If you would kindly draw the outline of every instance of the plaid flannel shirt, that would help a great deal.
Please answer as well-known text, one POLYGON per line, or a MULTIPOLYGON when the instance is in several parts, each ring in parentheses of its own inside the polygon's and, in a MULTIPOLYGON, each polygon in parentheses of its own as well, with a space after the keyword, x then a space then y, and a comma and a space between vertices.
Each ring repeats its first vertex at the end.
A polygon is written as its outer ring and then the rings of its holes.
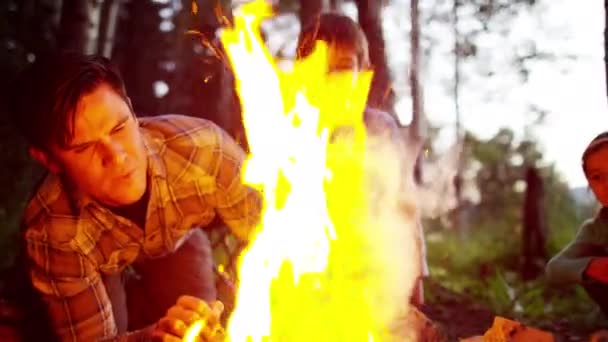
MULTIPOLYGON (((230 229, 231 233, 243 242, 259 220, 262 202, 259 193, 241 183, 241 168, 245 155, 239 146, 220 128, 206 120, 175 115, 140 118, 140 127, 148 155, 148 169, 150 198, 144 227, 138 227, 132 222, 114 214, 85 195, 69 188, 56 176, 48 175, 26 208, 23 219, 27 252, 32 265, 30 275, 35 288, 42 294, 57 333, 62 341, 92 341, 101 340, 120 341, 145 340, 145 330, 118 337, 111 306, 100 275, 121 272, 138 258, 161 256, 175 251, 191 229, 208 225, 217 213, 230 229)), ((215 247, 227 245, 216 241, 225 239, 226 235, 210 234, 215 247)))

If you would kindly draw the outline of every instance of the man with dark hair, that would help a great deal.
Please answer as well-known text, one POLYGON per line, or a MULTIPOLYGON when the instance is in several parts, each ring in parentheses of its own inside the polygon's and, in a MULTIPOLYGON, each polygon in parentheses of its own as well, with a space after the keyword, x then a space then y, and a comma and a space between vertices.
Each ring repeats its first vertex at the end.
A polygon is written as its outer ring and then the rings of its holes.
MULTIPOLYGON (((55 331, 62 341, 98 341, 181 340, 187 325, 199 318, 207 318, 211 324, 218 319, 223 307, 216 299, 210 242, 204 229, 218 215, 241 241, 246 241, 260 217, 261 199, 258 193, 241 182, 241 170, 245 154, 221 128, 206 120, 176 115, 136 118, 120 75, 106 58, 63 53, 56 56, 40 59, 24 71, 15 85, 10 107, 14 123, 30 144, 29 153, 49 171, 28 204, 23 217, 24 235, 31 282, 44 301, 55 331)), ((212 338, 213 329, 206 329, 206 338, 212 338)))

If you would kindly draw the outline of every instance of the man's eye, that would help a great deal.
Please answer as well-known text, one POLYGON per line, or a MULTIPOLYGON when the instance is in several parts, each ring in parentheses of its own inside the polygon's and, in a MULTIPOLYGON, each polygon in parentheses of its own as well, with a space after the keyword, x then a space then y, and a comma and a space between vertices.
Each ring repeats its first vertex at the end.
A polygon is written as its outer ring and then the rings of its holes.
POLYGON ((122 123, 122 124, 118 126, 113 129, 112 133, 115 133, 121 131, 126 127, 126 123, 122 123))
POLYGON ((89 146, 90 145, 83 145, 85 146, 81 146, 74 149, 75 152, 77 153, 81 153, 87 150, 89 146))

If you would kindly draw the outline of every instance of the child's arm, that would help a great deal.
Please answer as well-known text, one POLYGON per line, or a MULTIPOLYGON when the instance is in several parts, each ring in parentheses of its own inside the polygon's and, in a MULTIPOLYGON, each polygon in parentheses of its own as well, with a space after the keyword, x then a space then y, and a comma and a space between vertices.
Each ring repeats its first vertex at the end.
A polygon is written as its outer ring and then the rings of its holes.
POLYGON ((584 274, 591 260, 598 257, 606 255, 606 246, 601 245, 594 232, 596 228, 596 222, 592 221, 587 221, 579 230, 574 240, 569 244, 549 261, 546 267, 546 274, 549 281, 556 284, 582 283, 585 279, 584 274))

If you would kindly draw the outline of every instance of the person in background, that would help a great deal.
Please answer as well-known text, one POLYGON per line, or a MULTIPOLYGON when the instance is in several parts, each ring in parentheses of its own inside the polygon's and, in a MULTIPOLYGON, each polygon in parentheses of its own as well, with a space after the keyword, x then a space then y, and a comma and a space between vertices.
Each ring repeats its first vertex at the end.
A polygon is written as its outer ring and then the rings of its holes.
POLYGON ((604 314, 608 316, 608 132, 603 132, 595 137, 589 144, 582 155, 582 168, 589 185, 595 197, 601 206, 595 217, 586 220, 579 229, 573 241, 551 259, 546 266, 546 275, 549 281, 558 285, 581 284, 588 294, 599 306, 604 314))
MULTIPOLYGON (((21 74, 13 89, 10 106, 13 122, 21 134, 27 139, 31 156, 46 168, 47 173, 36 189, 23 214, 24 240, 29 280, 42 299, 56 335, 62 341, 181 341, 188 325, 201 318, 207 319, 208 327, 217 327, 223 307, 217 298, 210 242, 210 224, 217 215, 230 229, 229 234, 245 242, 260 219, 262 200, 258 192, 242 183, 241 174, 245 154, 229 135, 209 120, 177 115, 167 115, 139 118, 134 113, 122 79, 114 65, 106 58, 72 53, 60 53, 38 59, 21 74)), ((204 339, 213 340, 220 332, 213 329, 204 329, 204 339)))
MULTIPOLYGON (((328 48, 328 72, 342 72, 346 71, 357 72, 371 68, 367 38, 359 25, 349 17, 341 14, 331 13, 324 13, 309 25, 304 27, 299 34, 296 53, 297 59, 302 59, 312 54, 317 41, 322 41, 326 43, 328 48)), ((413 175, 406 174, 410 168, 406 166, 406 159, 415 160, 420 147, 405 146, 406 143, 396 119, 385 111, 367 106, 364 112, 364 122, 369 136, 390 141, 400 152, 404 159, 400 175, 403 175, 404 191, 410 191, 414 188, 413 175)), ((423 278, 429 275, 426 259, 426 251, 423 230, 419 215, 414 213, 414 219, 417 225, 417 250, 421 271, 416 282, 411 298, 411 303, 419 307, 424 303, 423 284, 423 278)), ((410 205, 404 203, 403 208, 404 213, 411 214, 410 205)))

